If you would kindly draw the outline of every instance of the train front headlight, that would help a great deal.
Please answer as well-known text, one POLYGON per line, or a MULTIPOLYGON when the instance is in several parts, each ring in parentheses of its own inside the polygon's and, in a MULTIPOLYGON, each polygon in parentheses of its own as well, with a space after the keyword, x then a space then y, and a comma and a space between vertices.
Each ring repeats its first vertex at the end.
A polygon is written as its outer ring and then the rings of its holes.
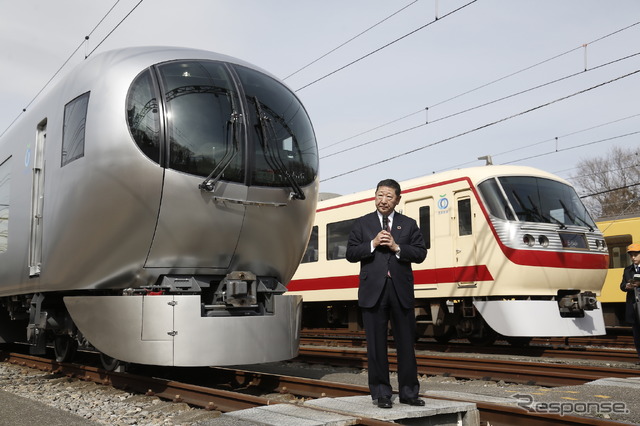
POLYGON ((545 247, 545 248, 549 246, 549 241, 548 237, 544 235, 540 235, 538 239, 539 244, 543 247, 545 247))
POLYGON ((535 243, 535 240, 533 236, 529 234, 524 234, 523 237, 523 243, 532 248, 535 243))

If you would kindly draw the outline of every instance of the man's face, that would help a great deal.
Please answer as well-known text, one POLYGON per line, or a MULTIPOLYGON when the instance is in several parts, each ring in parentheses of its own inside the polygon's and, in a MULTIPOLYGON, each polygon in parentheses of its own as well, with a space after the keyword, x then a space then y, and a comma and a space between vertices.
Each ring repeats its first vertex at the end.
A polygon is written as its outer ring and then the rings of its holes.
POLYGON ((633 263, 633 264, 637 265, 640 264, 640 252, 629 252, 629 254, 633 263))
POLYGON ((396 194, 394 189, 389 187, 384 186, 380 186, 377 190, 375 196, 375 201, 376 209, 384 216, 388 216, 394 210, 396 206, 399 202, 401 197, 396 194))

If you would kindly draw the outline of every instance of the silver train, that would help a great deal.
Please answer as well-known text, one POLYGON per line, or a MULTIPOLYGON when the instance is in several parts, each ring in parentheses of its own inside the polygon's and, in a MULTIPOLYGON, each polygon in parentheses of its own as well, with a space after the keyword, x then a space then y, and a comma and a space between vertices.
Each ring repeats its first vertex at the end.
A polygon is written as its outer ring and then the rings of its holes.
POLYGON ((298 352, 301 298, 283 294, 304 253, 314 220, 318 188, 318 153, 314 132, 306 111, 296 96, 273 76, 241 60, 205 51, 176 48, 155 47, 122 49, 99 54, 75 68, 0 138, 0 343, 27 341, 33 353, 42 353, 53 344, 57 360, 68 360, 79 347, 101 351, 106 367, 114 367, 120 362, 183 366, 225 365, 273 361, 295 357, 298 352))

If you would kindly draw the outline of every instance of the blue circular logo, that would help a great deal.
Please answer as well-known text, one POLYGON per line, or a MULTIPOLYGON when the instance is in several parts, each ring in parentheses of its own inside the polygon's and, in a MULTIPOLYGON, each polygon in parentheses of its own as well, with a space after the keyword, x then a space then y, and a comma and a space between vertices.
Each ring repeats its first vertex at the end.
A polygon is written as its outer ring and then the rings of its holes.
POLYGON ((447 208, 449 203, 447 198, 440 198, 438 202, 438 207, 443 210, 447 208))

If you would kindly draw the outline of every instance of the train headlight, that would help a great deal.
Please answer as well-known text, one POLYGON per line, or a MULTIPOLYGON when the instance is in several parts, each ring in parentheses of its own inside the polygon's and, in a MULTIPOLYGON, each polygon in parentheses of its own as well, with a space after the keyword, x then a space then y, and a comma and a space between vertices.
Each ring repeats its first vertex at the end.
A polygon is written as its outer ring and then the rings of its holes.
POLYGON ((524 234, 523 237, 523 243, 531 247, 535 244, 535 240, 533 236, 529 234, 524 234))
POLYGON ((545 248, 549 246, 549 241, 548 237, 544 235, 540 235, 538 239, 538 243, 543 247, 545 247, 545 248))

